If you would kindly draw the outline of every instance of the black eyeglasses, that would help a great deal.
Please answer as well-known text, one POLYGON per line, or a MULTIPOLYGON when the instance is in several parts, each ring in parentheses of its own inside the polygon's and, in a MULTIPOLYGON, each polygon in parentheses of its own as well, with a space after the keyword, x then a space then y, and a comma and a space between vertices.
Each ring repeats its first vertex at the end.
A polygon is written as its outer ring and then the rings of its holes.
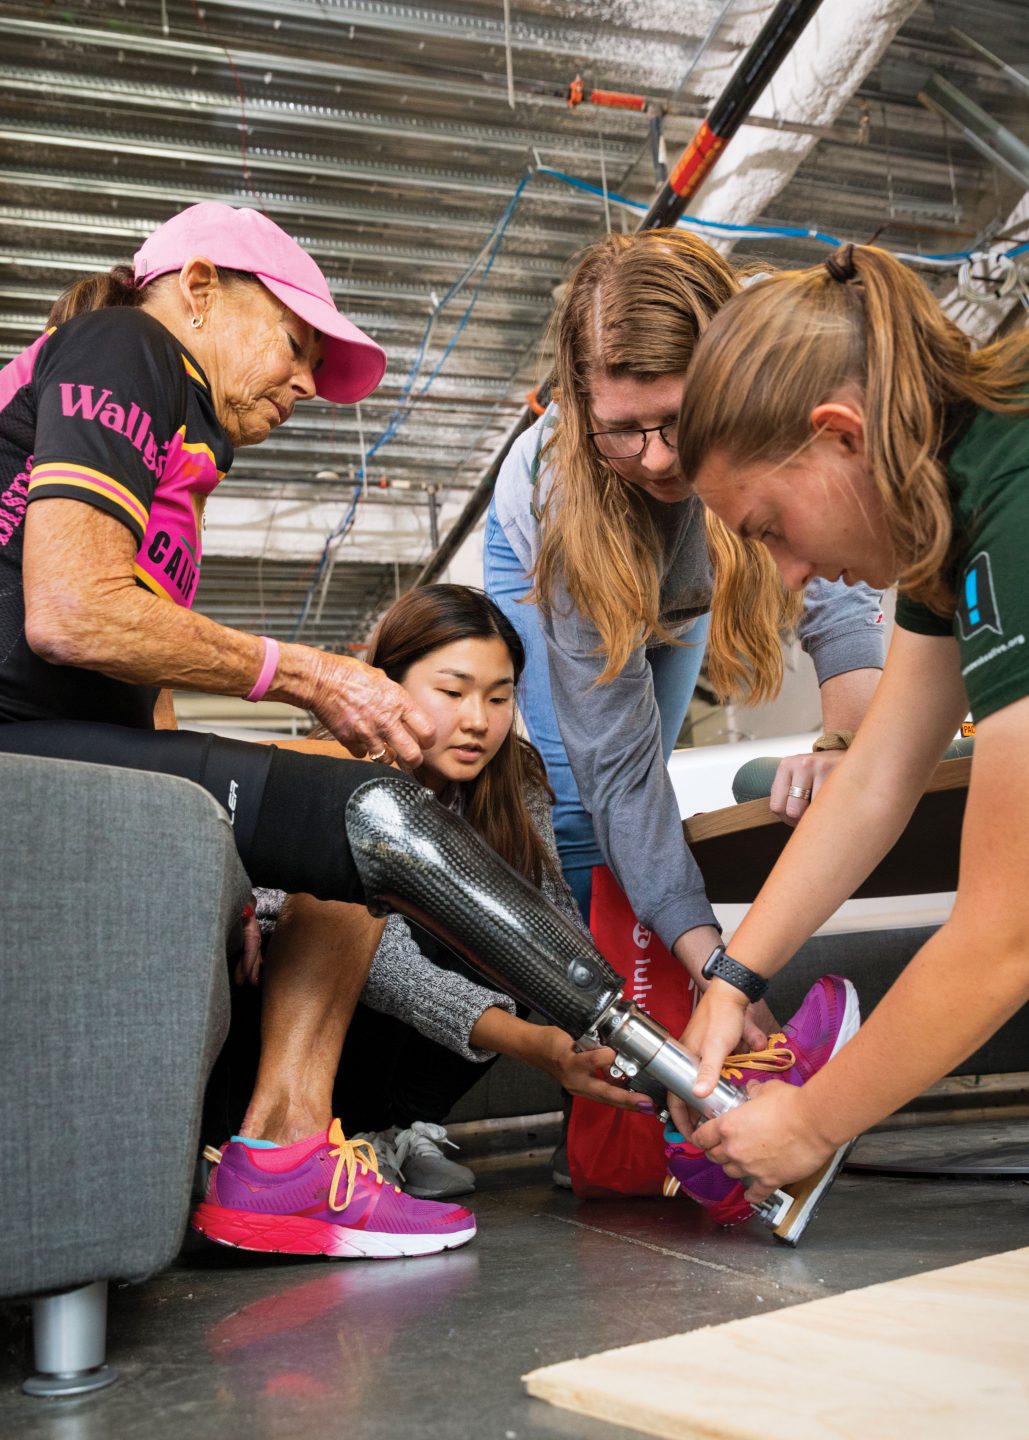
POLYGON ((648 434, 658 433, 663 443, 673 451, 677 447, 677 424, 673 421, 659 426, 630 429, 586 432, 601 457, 612 459, 625 459, 638 457, 645 452, 648 434))

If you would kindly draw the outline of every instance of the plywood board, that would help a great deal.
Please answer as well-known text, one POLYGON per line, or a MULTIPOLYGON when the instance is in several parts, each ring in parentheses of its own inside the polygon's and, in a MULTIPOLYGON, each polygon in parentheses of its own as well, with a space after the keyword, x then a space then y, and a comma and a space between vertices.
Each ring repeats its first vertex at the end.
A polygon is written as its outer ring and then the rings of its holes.
POLYGON ((669 1440, 750 1440, 772 1434, 799 1440, 971 1440, 976 1437, 1005 1440, 1029 1436, 1029 1249, 1021 1249, 725 1324, 535 1370, 524 1378, 530 1393, 556 1405, 669 1440))

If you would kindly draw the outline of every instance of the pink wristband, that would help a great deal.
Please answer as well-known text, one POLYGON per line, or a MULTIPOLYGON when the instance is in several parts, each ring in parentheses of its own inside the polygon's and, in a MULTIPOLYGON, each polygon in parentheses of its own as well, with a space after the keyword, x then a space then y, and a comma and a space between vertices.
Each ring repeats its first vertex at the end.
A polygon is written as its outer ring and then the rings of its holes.
POLYGON ((265 695, 270 687, 279 663, 280 655, 280 647, 276 640, 263 636, 264 654, 261 669, 253 687, 245 697, 246 701, 255 702, 261 700, 265 695))

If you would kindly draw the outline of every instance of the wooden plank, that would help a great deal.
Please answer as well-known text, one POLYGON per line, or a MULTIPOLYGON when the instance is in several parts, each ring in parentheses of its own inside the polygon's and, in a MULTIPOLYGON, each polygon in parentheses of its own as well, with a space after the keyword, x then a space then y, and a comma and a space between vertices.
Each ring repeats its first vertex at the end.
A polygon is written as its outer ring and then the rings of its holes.
POLYGON ((1029 1249, 1021 1249, 693 1332, 542 1368, 524 1377, 529 1393, 561 1407, 669 1440, 751 1440, 774 1431, 795 1440, 867 1440, 868 1436, 926 1440, 971 1440, 982 1435, 1004 1440, 1029 1435, 1029 1249))
MULTIPOLYGON (((971 765, 971 756, 941 762, 896 845, 855 892, 855 898, 877 897, 949 891, 956 888, 961 831, 971 765)), ((745 903, 754 899, 793 832, 773 814, 766 798, 688 818, 683 823, 684 836, 701 870, 709 899, 715 903, 745 903)))

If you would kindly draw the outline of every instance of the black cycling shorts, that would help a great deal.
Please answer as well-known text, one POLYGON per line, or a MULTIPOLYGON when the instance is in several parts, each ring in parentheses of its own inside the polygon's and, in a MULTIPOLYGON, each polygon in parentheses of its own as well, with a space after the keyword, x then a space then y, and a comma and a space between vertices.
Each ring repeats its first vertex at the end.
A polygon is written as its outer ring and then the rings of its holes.
POLYGON ((368 762, 307 755, 298 752, 187 731, 151 731, 99 723, 43 720, 0 724, 0 750, 177 775, 203 786, 228 812, 240 857, 252 884, 311 894, 320 899, 364 903, 364 894, 346 836, 344 810, 351 793, 363 782, 397 772, 368 762))

